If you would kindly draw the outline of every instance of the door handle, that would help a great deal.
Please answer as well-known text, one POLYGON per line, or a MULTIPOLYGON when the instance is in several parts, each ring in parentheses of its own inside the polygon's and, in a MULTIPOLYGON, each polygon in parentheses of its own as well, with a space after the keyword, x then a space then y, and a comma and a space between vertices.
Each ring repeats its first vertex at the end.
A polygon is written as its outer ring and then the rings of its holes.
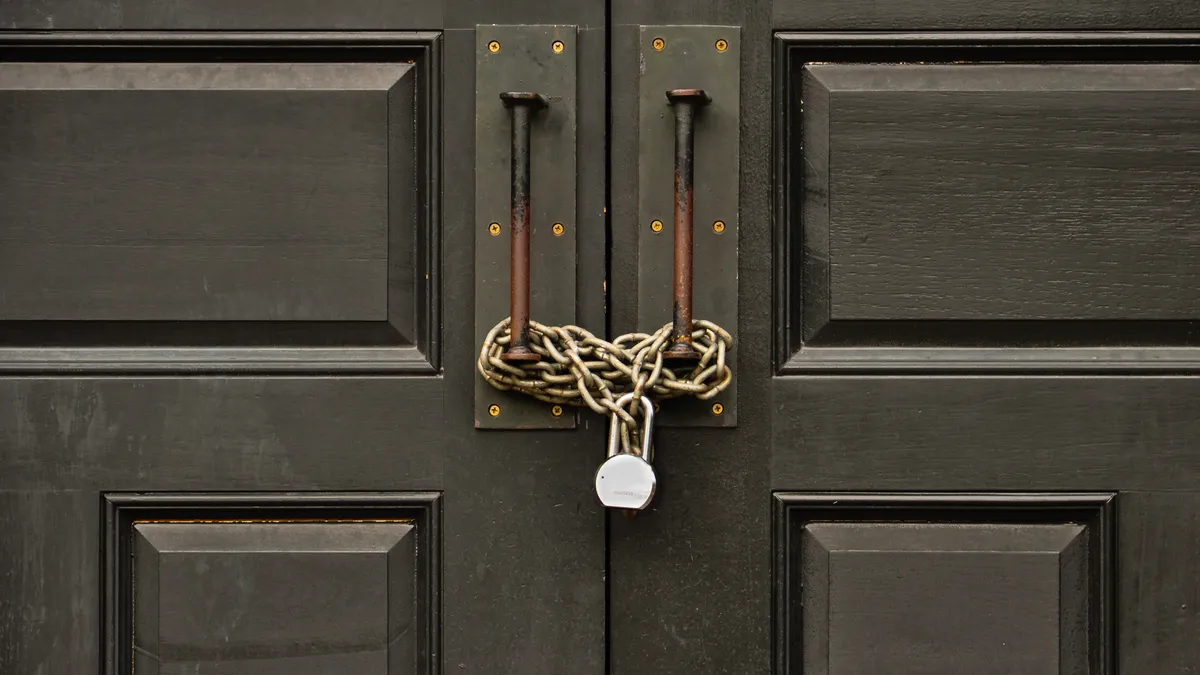
POLYGON ((694 147, 695 119, 700 109, 712 100, 702 89, 673 89, 665 93, 674 112, 675 126, 673 248, 673 327, 670 346, 663 354, 664 358, 674 361, 694 361, 701 357, 692 344, 693 318, 693 286, 694 280, 693 259, 694 147))
MULTIPOLYGON (((476 331, 480 346, 476 392, 476 426, 480 428, 561 428, 571 426, 566 406, 577 406, 620 419, 621 446, 631 451, 630 432, 639 429, 638 398, 624 408, 616 400, 634 390, 655 400, 697 398, 698 403, 671 405, 672 416, 705 426, 731 426, 725 400, 703 404, 731 389, 733 336, 711 318, 719 314, 723 323, 736 323, 736 318, 736 239, 726 232, 726 223, 736 223, 736 200, 708 198, 735 190, 737 146, 730 149, 727 136, 736 139, 738 98, 737 60, 725 53, 711 67, 700 68, 699 42, 682 34, 672 48, 659 48, 653 88, 641 77, 639 173, 654 176, 652 186, 639 179, 639 208, 655 213, 650 226, 659 237, 650 255, 638 254, 638 327, 649 332, 633 331, 608 339, 575 324, 573 306, 576 296, 574 266, 563 262, 580 254, 569 219, 574 213, 558 198, 563 189, 575 189, 579 179, 565 170, 574 167, 575 95, 567 44, 549 28, 477 27, 476 82, 489 84, 476 88, 476 216, 486 227, 476 231, 476 331), (526 405, 514 393, 550 404, 549 410, 526 405), (503 208, 510 208, 508 247, 503 237, 503 208), (662 224, 673 211, 673 237, 668 241, 662 224), (653 162, 642 162, 641 149, 654 152, 653 162), (509 303, 507 315, 495 324, 502 312, 505 292, 509 303), (694 289, 696 266, 705 272, 694 289), (673 186, 665 181, 674 163, 673 186), (713 235, 701 226, 712 219, 713 235)), ((717 42, 728 52, 727 26, 717 42)))
POLYGON ((530 319, 530 212, 530 168, 531 120, 537 112, 548 105, 547 99, 536 92, 509 91, 500 94, 500 98, 509 110, 511 119, 511 192, 510 227, 510 304, 511 340, 501 358, 513 362, 530 362, 540 360, 540 356, 529 348, 528 334, 530 319))

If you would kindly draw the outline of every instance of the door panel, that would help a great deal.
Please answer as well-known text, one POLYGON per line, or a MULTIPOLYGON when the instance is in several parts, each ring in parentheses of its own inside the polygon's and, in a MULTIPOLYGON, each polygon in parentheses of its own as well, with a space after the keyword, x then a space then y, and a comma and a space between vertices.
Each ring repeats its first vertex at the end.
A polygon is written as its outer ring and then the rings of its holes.
POLYGON ((343 670, 383 674, 433 671, 439 631, 437 596, 439 497, 436 493, 332 493, 297 495, 162 493, 151 495, 105 495, 108 552, 104 572, 106 596, 114 599, 106 617, 105 633, 112 636, 106 656, 116 672, 276 672, 318 673, 343 670))
MULTIPOLYGON (((40 290, 5 300, 0 320, 315 321, 387 321, 389 257, 395 257, 401 282, 405 259, 411 260, 417 217, 413 169, 417 71, 412 64, 124 63, 9 63, 0 80, 7 114, 0 120, 14 141, 0 168, 8 176, 0 196, 13 223, 5 232, 4 247, 13 260, 0 277, 3 286, 40 290), (389 251, 388 232, 393 224, 397 230, 397 251, 389 251), (396 204, 389 204, 389 187, 394 185, 396 204)), ((411 296, 414 273, 409 264, 407 284, 393 290, 411 296)))
MULTIPOLYGON (((803 114, 797 120, 803 131, 805 258, 826 261, 827 300, 812 302, 829 315, 804 324, 806 340, 843 322, 1007 320, 1194 320, 1200 309, 1196 273, 1189 261, 1200 248, 1192 226, 1200 210, 1200 196, 1189 192, 1200 172, 1191 157, 1200 147, 1200 132, 1190 115, 1200 101, 1200 68, 1189 65, 839 65, 805 65, 802 77, 803 114)), ((812 273, 806 291, 820 295, 819 271, 812 273)), ((931 330, 931 340, 958 343, 931 330)))
POLYGON ((1015 0, 982 3, 971 0, 925 0, 913 3, 878 3, 871 0, 820 0, 813 2, 802 0, 772 0, 773 27, 780 29, 859 31, 894 30, 952 31, 957 30, 1069 30, 1090 31, 1113 30, 1180 30, 1200 27, 1200 9, 1187 0, 1140 0, 1133 2, 1116 2, 1112 0, 1086 0, 1032 3, 1015 0))
MULTIPOLYGON (((120 0, 100 2, 93 0, 17 0, 0 9, 0 25, 22 30, 193 30, 216 31, 259 30, 394 30, 439 29, 443 26, 443 15, 453 3, 458 14, 468 18, 473 12, 461 7, 465 3, 439 0, 340 0, 336 2, 307 2, 300 8, 287 0, 184 0, 167 4, 150 0, 120 0)), ((516 3, 496 3, 511 11, 520 9, 516 3)))
POLYGON ((779 377, 771 387, 778 412, 773 428, 773 483, 783 489, 819 489, 832 483, 850 490, 943 490, 955 485, 1004 490, 1191 489, 1200 474, 1200 460, 1192 441, 1200 431, 1200 383, 1189 377, 892 377, 821 377, 779 377))
MULTIPOLYGON (((742 26, 739 428, 730 430, 661 429, 655 455, 662 492, 638 519, 611 521, 612 672, 796 673, 919 672, 1173 673, 1199 664, 1195 533, 1197 284, 1193 282, 1196 208, 1195 115, 1197 18, 1191 8, 1170 1, 1057 3, 838 3, 747 0, 735 3, 613 3, 613 167, 637 157, 639 138, 626 131, 632 93, 620 75, 638 68, 628 57, 638 24, 733 24, 742 26)), ((613 261, 613 325, 628 330, 636 313, 636 282, 613 261)), ((613 204, 614 251, 644 227, 631 209, 613 204)), ((614 168, 614 191, 629 178, 614 168)))
MULTIPOLYGON (((616 335, 647 328, 639 325, 638 232, 650 225, 640 220, 637 200, 639 172, 634 170, 640 151, 638 55, 640 26, 736 25, 741 27, 738 218, 738 297, 737 428, 711 429, 661 426, 656 432, 654 465, 659 484, 651 506, 634 518, 610 517, 610 671, 615 674, 668 673, 757 673, 768 668, 770 649, 770 509, 769 474, 771 412, 767 388, 770 381, 771 205, 772 151, 768 132, 772 96, 769 6, 750 2, 646 2, 639 0, 616 0, 612 3, 611 90, 611 193, 612 255, 609 281, 611 332, 616 335)), ((697 269, 695 283, 705 283, 703 272, 697 269)))
POLYGON ((1128 571, 1117 576, 1118 617, 1117 672, 1144 672, 1163 673, 1184 672, 1200 661, 1200 648, 1193 637, 1200 632, 1200 613, 1197 608, 1200 597, 1200 575, 1196 574, 1196 555, 1200 547, 1200 495, 1195 490, 1146 492, 1132 491, 1121 493, 1116 543, 1118 569, 1128 571))
POLYGON ((134 526, 134 633, 135 671, 150 673, 206 669, 219 662, 222 672, 243 673, 352 671, 362 673, 402 673, 429 665, 417 661, 413 612, 412 582, 415 557, 408 524, 359 524, 334 522, 291 524, 262 523, 200 524, 147 523, 134 526), (257 602, 247 608, 241 588, 253 588, 257 602), (303 591, 295 592, 294 583, 309 579, 303 591), (330 544, 357 549, 352 551, 329 550, 330 544), (270 546, 270 551, 257 547, 257 542, 270 546), (322 607, 322 614, 312 612, 311 607, 322 607))
MULTIPOLYGON (((776 73, 783 107, 776 138, 784 148, 777 281, 781 375, 773 380, 772 487, 785 505, 776 514, 776 607, 806 607, 777 617, 776 668, 778 672, 848 672, 883 658, 900 672, 1010 671, 1101 674, 1135 661, 1142 672, 1171 672, 1179 654, 1140 647, 1149 639, 1173 643, 1192 627, 1192 610, 1156 594, 1164 584, 1187 596, 1192 585, 1165 567, 1146 575, 1137 560, 1160 541, 1122 539, 1090 551, 1086 581, 1061 569, 1053 575, 1019 567, 1023 555, 1064 560, 1069 547, 1034 546, 1020 556, 993 529, 988 550, 1009 551, 1002 566, 981 560, 961 534, 962 511, 948 505, 917 517, 822 512, 818 525, 784 526, 812 507, 790 491, 856 491, 871 499, 890 489, 980 496, 996 489, 999 508, 1018 509, 1024 492, 1070 490, 1111 500, 1119 522, 1128 512, 1162 538, 1188 537, 1171 511, 1125 500, 1128 490, 1192 490, 1195 345, 1196 284, 1191 283, 1196 199, 1190 148, 1198 131, 1190 112, 1196 81, 1191 65, 1148 62, 1186 60, 1185 51, 1146 43, 1148 52, 1128 47, 1140 38, 1010 35, 1001 37, 889 36, 839 38, 781 33, 776 73), (1187 615, 1168 629, 1136 618, 1187 615), (1041 621, 1044 645, 1019 633, 1041 621), (1067 618, 1069 607, 1090 606, 1087 621, 1067 618), (868 608, 856 599, 862 586, 878 599, 868 608), (1132 581, 1150 592, 1112 595, 1132 581), (1051 615, 1036 605, 1048 598, 1059 611, 1051 615), (990 599, 1008 585, 1005 606, 990 599), (1161 377, 1121 375, 1138 371, 1168 373, 1161 377), (878 579, 905 581, 888 591, 878 579)), ((1194 570, 1194 553, 1180 553, 1168 564, 1194 570)), ((893 497, 900 502, 939 499, 911 492, 893 497)), ((1080 522, 1049 514, 1037 524, 1080 522)), ((1200 655, 1188 644, 1181 659, 1193 664, 1200 655)), ((843 506, 856 498, 836 493, 826 498, 843 506)))
POLYGON ((0 160, 8 224, 0 235, 6 264, 0 274, 0 287, 30 290, 0 298, 6 366, 33 369, 49 364, 76 369, 171 369, 186 361, 195 369, 369 369, 436 373, 433 328, 437 321, 435 196, 441 183, 433 160, 441 122, 429 115, 439 84, 433 34, 397 35, 387 44, 359 39, 336 51, 320 50, 321 40, 297 40, 289 44, 254 35, 213 45, 207 36, 146 38, 108 34, 109 47, 96 47, 94 36, 52 44, 43 36, 11 46, 0 80, 0 122, 13 138, 0 160))
POLYGON ((1112 495, 875 495, 778 493, 776 510, 778 551, 777 588, 778 673, 857 673, 885 669, 890 673, 1104 673, 1110 660, 1112 495))
POLYGON ((1194 366, 1196 304, 1190 259, 1197 242, 1189 226, 1200 203, 1188 188, 1195 182, 1189 148, 1199 137, 1190 115, 1198 82, 1192 65, 1152 62, 1187 58, 1183 50, 1129 36, 1095 44, 1085 37, 1060 35, 838 37, 782 33, 777 36, 778 95, 785 109, 775 133, 787 151, 777 166, 786 189, 779 214, 783 249, 777 259, 778 344, 783 372, 960 369, 1149 370, 1194 366))
POLYGON ((0 671, 107 673, 162 670, 561 673, 937 672, 1175 673, 1200 663, 1196 423, 1195 124, 1200 13, 1180 0, 971 3, 929 0, 909 4, 778 0, 353 2, 58 0, 0 7, 0 540, 0 671), (638 329, 638 200, 638 37, 641 25, 716 25, 740 27, 738 429, 661 428, 655 453, 660 489, 651 508, 632 519, 602 513, 589 490, 605 427, 586 415, 569 433, 473 429, 475 238, 476 24, 578 25, 576 316, 581 326, 619 334, 638 329))
MULTIPOLYGON (((581 171, 577 251, 603 250, 604 6, 557 2, 548 21, 534 2, 366 3, 189 2, 175 3, 62 1, 0 8, 0 411, 0 672, 127 673, 134 658, 139 672, 326 672, 331 668, 360 672, 601 673, 604 665, 604 515, 587 488, 602 441, 596 432, 484 434, 471 428, 475 346, 471 337, 474 213, 474 25, 491 21, 580 24, 578 117, 581 171), (451 15, 464 29, 429 33, 451 15)), ((603 256, 592 256, 579 266, 579 317, 603 327, 603 256)))

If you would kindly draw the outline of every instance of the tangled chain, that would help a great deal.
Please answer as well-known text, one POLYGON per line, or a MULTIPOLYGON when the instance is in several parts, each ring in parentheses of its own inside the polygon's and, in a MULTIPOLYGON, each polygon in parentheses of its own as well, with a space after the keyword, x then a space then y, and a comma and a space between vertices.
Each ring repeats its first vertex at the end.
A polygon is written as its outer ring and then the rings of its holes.
POLYGON ((693 346, 700 355, 699 360, 679 369, 664 366, 663 352, 671 346, 672 324, 667 324, 653 333, 629 333, 608 342, 577 326, 546 326, 531 320, 528 335, 530 349, 543 357, 539 362, 514 363, 502 361, 501 355, 511 340, 510 319, 504 319, 492 329, 483 342, 478 361, 478 369, 488 383, 499 390, 514 390, 549 403, 587 407, 602 415, 617 415, 621 424, 621 444, 625 452, 630 452, 630 437, 635 438, 639 422, 634 416, 641 396, 662 400, 691 395, 703 400, 711 399, 727 388, 732 379, 731 369, 726 363, 726 353, 732 346, 732 337, 727 331, 709 321, 693 321, 693 346), (616 399, 629 391, 635 394, 632 406, 627 410, 616 404, 616 399))

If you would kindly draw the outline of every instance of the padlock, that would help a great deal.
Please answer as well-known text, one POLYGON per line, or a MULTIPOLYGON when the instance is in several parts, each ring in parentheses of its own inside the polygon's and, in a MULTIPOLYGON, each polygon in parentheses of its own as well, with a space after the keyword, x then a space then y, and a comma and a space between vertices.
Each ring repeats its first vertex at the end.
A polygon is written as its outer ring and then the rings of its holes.
MULTIPOLYGON (((611 417, 607 458, 598 469, 595 479, 595 488, 600 501, 608 508, 643 510, 651 501, 656 491, 656 478, 652 465, 652 437, 654 414, 652 403, 643 395, 640 402, 644 417, 640 455, 620 451, 619 418, 614 413, 611 417)), ((634 400, 634 393, 628 393, 617 399, 616 404, 622 406, 634 400)))

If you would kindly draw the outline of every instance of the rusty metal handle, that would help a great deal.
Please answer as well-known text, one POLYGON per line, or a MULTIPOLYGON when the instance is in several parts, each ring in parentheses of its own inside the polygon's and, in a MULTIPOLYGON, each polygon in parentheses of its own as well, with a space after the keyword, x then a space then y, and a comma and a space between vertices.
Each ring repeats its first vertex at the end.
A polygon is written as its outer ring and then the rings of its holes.
POLYGON ((675 122, 674 217, 674 270, 673 275, 674 295, 672 343, 663 358, 679 361, 697 360, 701 357, 692 344, 693 250, 694 140, 695 120, 700 108, 711 101, 710 96, 700 89, 676 89, 665 92, 674 113, 675 122))
POLYGON ((534 92, 504 92, 499 95, 511 114, 511 139, 510 283, 511 341, 501 358, 506 361, 528 362, 540 360, 540 356, 529 348, 528 336, 530 317, 530 133, 532 116, 548 105, 546 98, 534 92))

